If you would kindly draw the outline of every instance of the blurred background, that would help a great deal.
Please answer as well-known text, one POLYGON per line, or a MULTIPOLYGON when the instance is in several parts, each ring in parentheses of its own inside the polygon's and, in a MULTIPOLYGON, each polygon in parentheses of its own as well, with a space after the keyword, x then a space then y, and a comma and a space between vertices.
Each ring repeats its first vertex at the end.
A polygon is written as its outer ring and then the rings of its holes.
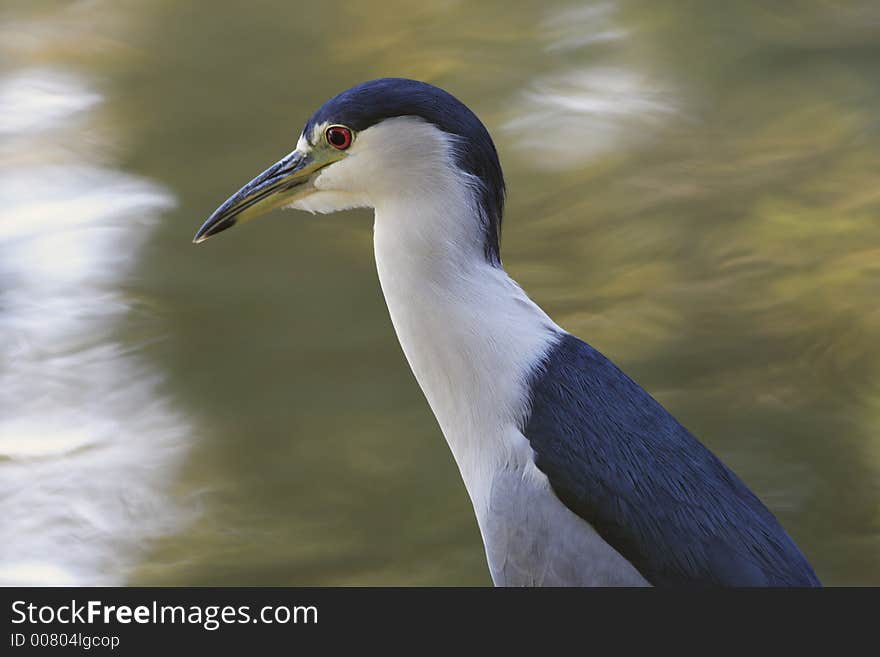
POLYGON ((789 530, 827 585, 880 585, 880 9, 874 0, 717 1, 365 2, 266 0, 239 2, 3 0, 0 20, 0 583, 11 584, 266 585, 484 585, 490 583, 476 523, 454 462, 396 342, 375 275, 368 211, 327 216, 280 212, 196 248, 189 241, 206 216, 242 184, 293 148, 305 119, 330 96, 362 80, 395 74, 446 87, 478 113, 496 139, 510 190, 503 245, 506 268, 557 321, 610 356, 742 476, 789 530))

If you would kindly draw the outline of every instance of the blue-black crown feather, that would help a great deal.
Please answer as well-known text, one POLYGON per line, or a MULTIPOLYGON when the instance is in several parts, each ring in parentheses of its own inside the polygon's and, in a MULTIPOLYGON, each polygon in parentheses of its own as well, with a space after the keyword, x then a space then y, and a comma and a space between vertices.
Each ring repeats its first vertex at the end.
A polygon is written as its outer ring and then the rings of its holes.
POLYGON ((383 78, 359 84, 330 99, 309 119, 303 131, 308 135, 314 126, 325 122, 336 123, 361 131, 388 118, 404 116, 416 116, 434 125, 441 130, 458 138, 462 146, 455 153, 456 163, 463 171, 476 177, 480 182, 479 199, 482 227, 485 236, 484 249, 487 260, 494 264, 500 264, 500 237, 505 191, 503 174, 495 146, 486 128, 472 111, 448 92, 427 83, 403 78, 383 78))

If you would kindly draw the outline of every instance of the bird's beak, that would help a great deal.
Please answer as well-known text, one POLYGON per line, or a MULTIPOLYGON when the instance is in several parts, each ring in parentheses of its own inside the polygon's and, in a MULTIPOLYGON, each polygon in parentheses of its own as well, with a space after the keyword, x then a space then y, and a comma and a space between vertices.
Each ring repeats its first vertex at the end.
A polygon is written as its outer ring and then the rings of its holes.
POLYGON ((333 161, 321 161, 321 157, 296 150, 249 182, 214 211, 197 232, 192 242, 198 244, 238 223, 252 219, 278 207, 291 203, 314 192, 314 180, 316 172, 333 161))

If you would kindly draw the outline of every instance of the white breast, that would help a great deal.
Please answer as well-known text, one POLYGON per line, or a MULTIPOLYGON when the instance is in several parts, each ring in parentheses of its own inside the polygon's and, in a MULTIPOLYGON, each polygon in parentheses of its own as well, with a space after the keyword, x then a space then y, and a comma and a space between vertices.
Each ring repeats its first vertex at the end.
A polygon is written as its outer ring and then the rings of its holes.
MULTIPOLYGON (((375 246, 378 274, 394 326, 404 352, 452 450, 480 519, 488 505, 488 487, 494 470, 512 461, 522 465, 531 461, 531 449, 518 432, 527 411, 527 377, 555 339, 554 324, 503 271, 475 258, 455 258, 453 245, 443 238, 430 254, 418 253, 409 234, 418 228, 411 219, 388 214, 393 208, 379 208, 376 215, 375 246)), ((424 215, 417 222, 424 225, 424 215)))

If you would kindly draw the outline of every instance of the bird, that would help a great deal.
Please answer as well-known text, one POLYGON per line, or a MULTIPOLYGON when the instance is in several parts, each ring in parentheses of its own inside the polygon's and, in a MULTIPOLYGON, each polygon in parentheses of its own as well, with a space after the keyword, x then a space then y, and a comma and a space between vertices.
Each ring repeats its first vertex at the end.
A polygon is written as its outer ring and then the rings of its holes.
POLYGON ((382 78, 357 84, 328 100, 306 122, 293 151, 249 182, 214 211, 194 236, 195 244, 280 206, 321 214, 364 207, 374 211, 373 244, 378 278, 399 344, 452 452, 474 509, 492 582, 497 586, 821 587, 812 566, 775 517, 739 477, 685 428, 655 399, 600 352, 556 324, 503 269, 499 248, 506 188, 498 153, 487 128, 467 106, 447 91, 425 82, 403 78, 382 78))

